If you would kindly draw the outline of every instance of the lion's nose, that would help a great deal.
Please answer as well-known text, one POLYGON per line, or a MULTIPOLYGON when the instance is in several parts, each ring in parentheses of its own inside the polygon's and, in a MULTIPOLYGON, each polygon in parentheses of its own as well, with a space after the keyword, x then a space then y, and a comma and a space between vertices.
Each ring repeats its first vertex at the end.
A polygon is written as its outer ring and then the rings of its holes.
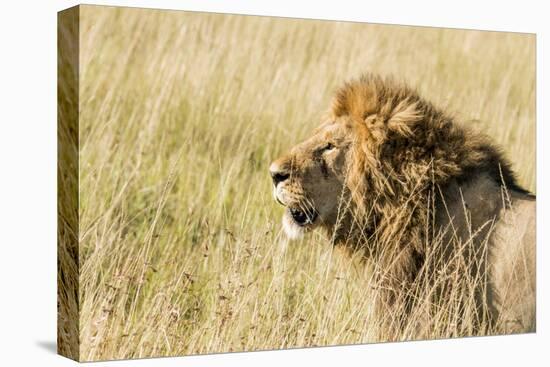
POLYGON ((277 184, 286 180, 290 177, 290 173, 287 171, 281 168, 277 165, 273 163, 270 167, 270 172, 274 185, 277 186, 277 184))

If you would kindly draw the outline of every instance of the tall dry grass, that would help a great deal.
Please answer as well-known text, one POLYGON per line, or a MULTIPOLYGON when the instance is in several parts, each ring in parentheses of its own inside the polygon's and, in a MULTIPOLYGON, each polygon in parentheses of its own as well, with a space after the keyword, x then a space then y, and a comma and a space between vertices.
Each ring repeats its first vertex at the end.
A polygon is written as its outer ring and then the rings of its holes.
MULTIPOLYGON (((297 242, 288 242, 280 230, 281 208, 271 199, 267 167, 272 159, 310 133, 329 103, 331 94, 339 84, 366 71, 395 75, 415 86, 428 99, 454 113, 457 118, 486 132, 505 148, 524 186, 535 191, 535 40, 530 35, 303 20, 85 6, 81 8, 80 49, 80 233, 80 359, 85 360, 112 359, 373 342, 383 340, 405 340, 415 337, 413 323, 398 335, 380 329, 372 313, 371 271, 360 261, 360 254, 349 254, 333 249, 319 233, 297 242)), ((456 269, 457 286, 443 307, 433 308, 426 338, 453 337, 477 332, 459 319, 467 317, 462 305, 454 307, 453 299, 468 299, 468 282, 456 269)), ((418 309, 430 307, 427 296, 418 309)))

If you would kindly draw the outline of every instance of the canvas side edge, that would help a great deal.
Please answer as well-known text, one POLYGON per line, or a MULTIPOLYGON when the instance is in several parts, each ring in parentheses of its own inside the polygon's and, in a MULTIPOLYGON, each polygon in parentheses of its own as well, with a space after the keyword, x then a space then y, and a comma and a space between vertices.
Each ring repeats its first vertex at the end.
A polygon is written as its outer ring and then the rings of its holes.
POLYGON ((80 331, 79 322, 80 316, 79 289, 79 108, 79 44, 80 8, 77 6, 58 12, 57 41, 57 113, 58 117, 57 128, 57 148, 58 152, 57 173, 57 281, 57 353, 73 360, 80 360, 80 331))

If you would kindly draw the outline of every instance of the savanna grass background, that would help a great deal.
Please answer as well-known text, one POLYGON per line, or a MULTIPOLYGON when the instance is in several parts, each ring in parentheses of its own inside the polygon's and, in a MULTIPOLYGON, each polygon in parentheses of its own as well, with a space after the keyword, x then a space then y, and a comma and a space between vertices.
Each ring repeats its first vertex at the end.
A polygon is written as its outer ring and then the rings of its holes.
MULTIPOLYGON (((60 302, 79 319, 76 329, 61 330, 60 349, 78 342, 77 351, 64 351, 81 360, 117 359, 359 343, 414 339, 414 328, 406 328, 396 335, 381 329, 371 313, 373 298, 369 269, 360 261, 361 256, 333 248, 319 233, 290 243, 280 229, 281 208, 272 200, 269 161, 310 134, 329 105, 332 93, 344 81, 368 71, 399 77, 415 87, 428 99, 451 112, 457 119, 486 133, 502 146, 518 174, 520 183, 535 193, 535 39, 534 35, 460 30, 109 7, 80 6, 79 45, 78 214, 78 280, 60 277, 60 302), (76 302, 65 288, 78 283, 76 302)), ((443 338, 476 334, 449 301, 430 321, 428 338, 443 338)), ((72 110, 60 100, 59 112, 72 110)), ((66 136, 60 126, 60 145, 66 136)), ((60 257, 68 256, 61 243, 60 257)))

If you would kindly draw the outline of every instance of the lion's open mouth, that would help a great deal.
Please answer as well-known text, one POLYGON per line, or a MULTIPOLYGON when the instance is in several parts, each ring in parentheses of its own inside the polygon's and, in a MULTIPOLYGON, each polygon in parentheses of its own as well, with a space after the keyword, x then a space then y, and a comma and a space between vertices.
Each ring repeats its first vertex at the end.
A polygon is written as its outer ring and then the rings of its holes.
POLYGON ((313 209, 306 211, 296 208, 288 208, 289 213, 292 218, 297 225, 301 226, 305 226, 314 223, 318 216, 317 212, 313 209))

